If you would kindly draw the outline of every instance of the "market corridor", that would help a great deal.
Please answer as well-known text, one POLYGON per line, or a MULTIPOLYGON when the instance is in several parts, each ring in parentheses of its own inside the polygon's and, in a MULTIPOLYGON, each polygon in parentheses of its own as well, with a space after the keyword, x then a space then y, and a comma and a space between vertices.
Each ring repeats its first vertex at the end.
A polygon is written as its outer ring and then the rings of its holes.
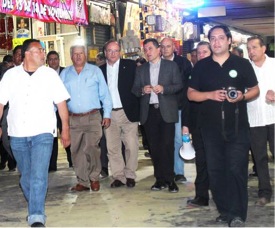
MULTIPOLYGON (((139 152, 139 164, 137 172, 137 184, 135 188, 130 189, 126 187, 115 189, 109 188, 111 181, 110 177, 101 181, 101 188, 99 192, 86 192, 74 193, 69 190, 76 182, 76 180, 73 169, 68 167, 65 152, 61 147, 59 150, 58 167, 58 171, 49 173, 49 186, 47 199, 46 201, 47 227, 222 227, 226 227, 228 224, 216 224, 215 219, 218 215, 212 200, 209 207, 199 208, 187 208, 186 203, 187 199, 194 197, 195 163, 185 163, 185 172, 188 182, 184 184, 179 184, 179 193, 169 193, 167 189, 159 192, 154 192, 149 189, 154 182, 153 171, 150 158, 146 158, 141 146, 139 152)), ((26 223, 27 209, 25 200, 19 186, 19 172, 9 172, 7 168, 0 172, 0 227, 27 227, 26 223)), ((274 197, 271 203, 262 208, 254 205, 257 198, 257 178, 249 178, 249 203, 248 216, 246 224, 247 227, 274 227, 274 197)), ((274 162, 269 162, 272 185, 274 190, 274 162)), ((252 165, 250 161, 250 170, 252 165)))

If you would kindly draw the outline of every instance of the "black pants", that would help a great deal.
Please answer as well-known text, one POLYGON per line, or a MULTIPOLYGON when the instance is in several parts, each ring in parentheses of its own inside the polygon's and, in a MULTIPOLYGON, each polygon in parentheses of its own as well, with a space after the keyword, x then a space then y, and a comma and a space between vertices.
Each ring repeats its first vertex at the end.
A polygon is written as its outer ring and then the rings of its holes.
POLYGON ((2 142, 0 142, 0 156, 1 158, 0 165, 2 168, 0 169, 4 169, 4 166, 5 168, 7 162, 8 162, 8 166, 9 170, 12 170, 16 168, 16 162, 12 154, 9 154, 4 147, 2 142))
POLYGON ((248 169, 250 141, 250 136, 249 129, 243 128, 239 129, 238 136, 230 141, 225 141, 219 127, 215 128, 215 127, 208 128, 202 128, 202 135, 206 153, 208 176, 209 174, 210 189, 212 193, 214 201, 220 214, 226 215, 228 217, 229 221, 235 217, 240 217, 245 221, 247 216, 248 198, 247 184, 248 180, 248 169))
POLYGON ((251 147, 258 175, 259 185, 258 197, 264 197, 268 199, 271 199, 272 193, 272 189, 270 181, 270 177, 268 165, 268 163, 267 142, 269 142, 269 147, 272 154, 274 157, 274 124, 270 125, 269 125, 261 127, 252 127, 250 128, 251 134, 251 147))
POLYGON ((160 110, 150 106, 149 111, 148 118, 144 125, 151 152, 151 157, 153 162, 154 170, 154 175, 157 181, 165 181, 170 182, 174 181, 174 143, 175 127, 175 123, 166 123, 163 119, 161 115, 160 110))
MULTIPOLYGON (((57 170, 57 166, 58 150, 58 138, 56 137, 54 138, 52 154, 50 161, 49 170, 57 170)), ((73 163, 72 165, 71 153, 70 146, 69 146, 65 148, 65 149, 67 156, 67 160, 69 164, 69 167, 72 167, 73 163)), ((57 129, 59 129, 61 135, 62 131, 62 124, 61 119, 59 115, 58 111, 56 111, 57 125, 57 129)))
POLYGON ((201 134, 200 129, 195 129, 192 133, 192 142, 195 150, 196 156, 195 160, 196 170, 195 188, 196 194, 195 198, 196 197, 204 198, 205 200, 209 200, 209 192, 208 194, 209 186, 209 180, 208 176, 207 167, 206 156, 203 142, 201 134))

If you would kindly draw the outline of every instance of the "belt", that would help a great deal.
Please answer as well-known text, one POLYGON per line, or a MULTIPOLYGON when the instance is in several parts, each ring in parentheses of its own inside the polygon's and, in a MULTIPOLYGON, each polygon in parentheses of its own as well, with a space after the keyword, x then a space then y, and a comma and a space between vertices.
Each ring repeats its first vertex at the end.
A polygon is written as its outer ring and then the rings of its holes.
POLYGON ((118 111, 124 109, 122 107, 120 108, 113 108, 112 111, 118 111))
POLYGON ((70 111, 69 116, 71 116, 82 117, 87 115, 95 113, 99 111, 99 109, 94 109, 88 112, 82 113, 71 113, 70 111))
POLYGON ((159 104, 157 103, 153 104, 149 104, 149 106, 154 108, 157 109, 159 108, 159 104))

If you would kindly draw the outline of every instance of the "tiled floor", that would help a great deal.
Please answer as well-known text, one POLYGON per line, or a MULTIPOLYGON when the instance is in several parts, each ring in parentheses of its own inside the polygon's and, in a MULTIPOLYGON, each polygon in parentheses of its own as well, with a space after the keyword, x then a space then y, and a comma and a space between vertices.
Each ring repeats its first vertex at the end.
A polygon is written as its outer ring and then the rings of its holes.
MULTIPOLYGON (((153 171, 150 158, 144 156, 144 150, 139 150, 139 164, 137 172, 137 184, 135 188, 131 189, 124 187, 117 189, 111 189, 109 186, 111 182, 110 178, 101 181, 101 190, 98 192, 89 192, 73 193, 68 189, 76 183, 73 169, 68 167, 64 150, 60 148, 58 163, 58 171, 50 173, 49 178, 49 186, 46 204, 47 224, 48 227, 177 227, 217 227, 222 226, 226 228, 227 224, 219 224, 215 223, 215 219, 218 215, 212 200, 209 207, 199 208, 187 208, 186 201, 194 196, 194 187, 193 183, 195 176, 195 167, 194 163, 185 163, 185 172, 188 182, 179 185, 180 191, 177 193, 169 193, 167 189, 159 192, 153 192, 149 189, 154 182, 153 171)), ((18 172, 10 172, 6 170, 0 172, 0 227, 26 227, 27 206, 22 193, 18 185, 19 181, 19 176, 18 172)), ((249 178, 249 203, 248 216, 246 224, 247 227, 274 227, 274 198, 270 204, 263 207, 259 207, 254 205, 257 198, 257 178, 249 178)), ((272 184, 274 187, 274 162, 269 162, 272 179, 272 184)))

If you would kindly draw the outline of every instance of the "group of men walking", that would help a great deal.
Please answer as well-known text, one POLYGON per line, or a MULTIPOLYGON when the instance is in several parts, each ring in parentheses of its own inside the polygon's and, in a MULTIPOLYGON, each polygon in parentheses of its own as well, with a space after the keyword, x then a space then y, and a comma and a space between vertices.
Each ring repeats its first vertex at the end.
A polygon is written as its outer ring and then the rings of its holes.
MULTIPOLYGON (((255 126, 261 129, 261 137, 257 128, 252 130, 252 136, 261 138, 261 144, 251 144, 249 120, 255 118, 257 114, 249 114, 247 102, 259 98, 259 75, 267 73, 258 69, 268 62, 274 61, 266 57, 259 61, 255 50, 263 45, 258 38, 248 40, 249 56, 255 66, 245 59, 231 54, 232 35, 226 26, 214 26, 208 33, 209 43, 203 42, 198 45, 198 61, 193 68, 187 59, 176 55, 172 39, 164 38, 160 43, 151 37, 143 42, 144 54, 148 62, 138 67, 134 61, 120 58, 121 47, 117 41, 111 40, 104 45, 104 53, 107 61, 100 67, 87 63, 87 51, 84 45, 75 45, 70 48, 72 65, 62 70, 45 67, 45 55, 43 46, 38 40, 32 39, 26 40, 22 47, 22 64, 7 71, 0 84, 0 117, 4 106, 9 102, 9 111, 7 119, 11 148, 21 175, 20 184, 28 203, 28 223, 33 227, 44 226, 46 221, 45 208, 48 175, 54 139, 57 133, 56 115, 60 118, 61 142, 65 148, 70 148, 71 156, 70 166, 73 166, 77 179, 77 184, 70 189, 74 191, 100 191, 100 173, 102 168, 100 158, 100 140, 104 132, 106 139, 110 169, 113 177, 110 188, 118 188, 125 185, 132 189, 136 184, 136 170, 138 166, 138 123, 143 125, 148 139, 154 172, 155 182, 151 187, 151 191, 160 191, 167 188, 172 194, 179 191, 177 183, 185 182, 183 159, 179 156, 179 149, 182 144, 181 137, 182 133, 192 133, 193 140, 197 155, 196 165, 197 171, 195 198, 187 202, 191 205, 207 206, 209 199, 208 187, 210 189, 219 214, 215 222, 227 222, 229 226, 243 226, 247 215, 247 199, 248 157, 250 146, 255 156, 256 166, 262 170, 259 174, 259 205, 264 205, 269 202, 272 194, 269 180, 265 179, 267 165, 265 151, 260 156, 258 150, 264 150, 268 139, 272 147, 272 128, 273 130, 273 156, 274 154, 274 103, 275 83, 269 84, 264 80, 265 90, 260 90, 264 97, 260 103, 268 109, 268 121, 260 122, 255 120, 255 126), (125 158, 122 153, 122 143, 125 149, 125 158)), ((258 106, 254 103, 253 110, 258 106)), ((55 61, 49 57, 48 61, 55 61)))

